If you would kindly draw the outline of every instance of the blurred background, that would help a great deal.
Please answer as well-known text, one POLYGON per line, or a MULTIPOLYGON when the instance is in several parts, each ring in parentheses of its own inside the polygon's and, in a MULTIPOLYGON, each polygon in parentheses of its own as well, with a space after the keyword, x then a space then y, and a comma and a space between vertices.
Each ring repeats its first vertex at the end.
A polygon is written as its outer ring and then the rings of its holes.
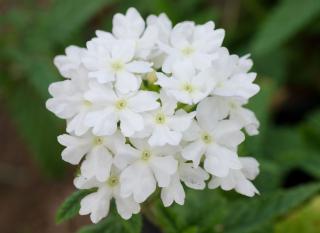
MULTIPOLYGON (((60 159, 61 148, 55 139, 65 128, 63 120, 59 120, 45 109, 45 101, 49 97, 47 89, 49 84, 62 79, 52 63, 55 55, 64 53, 64 48, 69 45, 85 46, 85 41, 93 37, 96 29, 110 30, 113 14, 120 12, 124 13, 128 7, 136 7, 143 16, 165 12, 174 23, 185 20, 193 20, 200 24, 213 19, 218 27, 226 29, 224 45, 233 53, 244 55, 250 52, 254 62, 254 71, 258 72, 257 82, 261 87, 261 92, 251 100, 249 107, 254 111, 261 122, 260 135, 248 139, 240 148, 240 154, 254 156, 261 162, 261 173, 255 182, 262 195, 249 199, 232 192, 208 191, 200 192, 188 191, 185 207, 175 206, 165 209, 158 203, 143 215, 142 233, 272 233, 320 233, 320 0, 314 0, 127 0, 0 0, 0 209, 0 233, 61 233, 78 232, 80 228, 89 223, 88 217, 79 217, 58 226, 55 222, 55 212, 64 199, 74 191, 72 180, 75 170, 60 159)), ((140 232, 140 226, 135 230, 131 227, 121 230, 111 229, 109 220, 95 226, 83 228, 80 232, 94 233, 133 233, 140 232)))

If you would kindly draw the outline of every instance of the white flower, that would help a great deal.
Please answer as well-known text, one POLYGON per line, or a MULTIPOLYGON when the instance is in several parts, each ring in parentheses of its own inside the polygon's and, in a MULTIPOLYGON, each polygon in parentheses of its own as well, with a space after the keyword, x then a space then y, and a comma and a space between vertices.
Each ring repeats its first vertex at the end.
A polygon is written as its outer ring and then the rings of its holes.
POLYGON ((169 151, 172 148, 158 147, 150 147, 145 140, 135 139, 131 139, 130 141, 135 148, 129 147, 118 152, 115 162, 119 167, 129 164, 123 171, 120 176, 121 186, 121 195, 124 197, 128 197, 132 195, 135 201, 139 203, 143 202, 155 191, 157 183, 159 187, 166 187, 170 184, 171 176, 176 172, 178 163, 174 158, 169 151))
POLYGON ((216 57, 214 54, 221 45, 225 34, 223 29, 214 30, 215 24, 211 21, 205 24, 201 25, 196 25, 192 22, 183 22, 176 25, 173 29, 170 37, 170 41, 169 45, 161 44, 162 49, 169 55, 165 60, 162 68, 164 72, 171 73, 172 69, 172 65, 177 61, 190 61, 198 69, 202 69, 206 68, 210 65, 212 60, 216 57))
MULTIPOLYGON (((152 15, 148 16, 147 21, 147 25, 150 26, 156 27, 158 31, 158 36, 157 41, 164 44, 168 44, 172 28, 172 23, 166 14, 163 13, 158 16, 152 15)), ((159 48, 158 44, 156 44, 155 47, 149 57, 153 63, 155 68, 159 69, 160 68, 161 68, 166 57, 166 53, 159 48)))
POLYGON ((82 199, 80 203, 81 207, 79 211, 80 215, 85 215, 90 214, 91 222, 96 223, 100 221, 100 220, 108 215, 110 207, 110 202, 113 197, 115 199, 116 207, 118 212, 122 218, 127 219, 131 218, 132 214, 137 214, 140 210, 140 205, 133 200, 132 197, 123 198, 120 194, 120 188, 119 171, 113 168, 113 172, 106 182, 100 182, 92 178, 89 179, 81 176, 76 178, 74 181, 75 186, 80 189, 98 188, 96 192, 91 193, 82 199))
POLYGON ((234 189, 239 193, 251 197, 255 195, 260 193, 255 187, 250 180, 255 179, 259 172, 259 164, 254 158, 250 157, 241 157, 240 160, 242 165, 242 169, 232 169, 228 175, 228 176, 222 178, 220 177, 212 177, 212 178, 208 185, 210 189, 214 189, 220 186, 224 190, 228 191, 234 189))
POLYGON ((89 101, 85 99, 84 94, 87 87, 87 82, 85 81, 85 77, 79 76, 72 79, 59 82, 52 83, 49 87, 49 92, 52 96, 52 98, 48 99, 46 103, 46 107, 57 116, 63 119, 67 119, 67 132, 76 134, 77 135, 83 135, 89 129, 84 122, 84 119, 91 110, 92 105, 89 101))
POLYGON ((241 194, 252 196, 259 192, 251 182, 259 172, 258 162, 252 158, 239 158, 237 150, 240 143, 244 141, 246 135, 240 130, 245 130, 248 136, 258 134, 259 122, 252 111, 246 108, 249 99, 259 91, 259 86, 253 83, 257 74, 250 72, 253 63, 248 54, 244 56, 231 55, 222 45, 224 29, 216 29, 212 20, 200 26, 190 21, 181 22, 174 26, 168 17, 163 13, 157 16, 151 14, 145 22, 137 10, 130 7, 125 14, 115 14, 112 23, 112 32, 97 30, 96 36, 86 43, 86 48, 71 46, 67 47, 64 55, 55 56, 54 63, 65 80, 51 84, 49 90, 52 97, 46 102, 46 107, 58 117, 67 120, 66 133, 58 137, 58 141, 65 147, 62 153, 62 159, 74 165, 79 165, 80 176, 73 181, 78 189, 90 189, 95 188, 93 192, 82 199, 80 215, 89 214, 92 221, 96 223, 108 215, 111 200, 114 199, 118 213, 126 220, 141 209, 139 203, 144 202, 159 187, 164 206, 169 206, 173 203, 184 204, 186 194, 184 188, 204 189, 210 176, 209 188, 221 187, 224 191, 234 189, 241 194))
POLYGON ((256 135, 259 133, 258 129, 260 125, 260 124, 255 115, 252 111, 242 106, 247 103, 247 100, 239 98, 231 97, 220 97, 216 96, 211 98, 212 103, 221 114, 226 116, 228 115, 230 120, 237 122, 238 122, 241 127, 245 127, 246 132, 251 136, 252 135, 256 135))
POLYGON ((151 63, 134 59, 135 45, 132 41, 126 40, 103 40, 101 36, 101 39, 92 40, 87 44, 88 50, 82 59, 85 67, 89 70, 88 78, 94 78, 100 83, 106 83, 115 81, 115 86, 117 90, 123 93, 126 93, 137 90, 140 86, 141 82, 141 78, 136 74, 143 74, 151 71, 151 63))
POLYGON ((61 75, 65 77, 66 78, 71 78, 77 75, 82 64, 81 59, 84 53, 85 53, 85 49, 75 46, 70 46, 65 49, 66 55, 59 55, 54 58, 54 63, 55 65, 58 69, 61 75))
POLYGON ((147 142, 152 146, 162 146, 167 144, 175 146, 179 144, 181 140, 183 132, 188 129, 196 112, 188 113, 182 110, 175 111, 178 102, 174 99, 169 97, 162 91, 160 94, 161 104, 161 108, 155 111, 148 113, 144 114, 145 122, 145 128, 142 132, 138 132, 137 136, 142 135, 142 137, 150 137, 147 142))
POLYGON ((113 163, 113 155, 116 151, 116 148, 121 146, 125 144, 125 138, 119 133, 115 133, 114 135, 101 137, 95 136, 90 133, 86 133, 86 134, 80 137, 65 134, 58 137, 58 140, 60 144, 66 147, 62 153, 62 159, 65 161, 75 165, 80 163, 81 160, 85 157, 84 161, 82 163, 80 168, 82 176, 87 178, 96 177, 97 181, 103 182, 107 180, 110 174, 111 167, 113 163))
POLYGON ((237 147, 244 139, 244 135, 240 130, 241 128, 238 123, 230 120, 224 120, 224 116, 221 116, 220 112, 216 111, 215 107, 212 103, 210 97, 200 103, 197 108, 197 114, 196 116, 198 124, 194 122, 191 126, 185 133, 184 139, 187 141, 191 141, 191 143, 185 146, 182 151, 182 156, 187 160, 192 160, 195 166, 199 166, 202 155, 205 154, 204 167, 209 173, 219 177, 224 177, 228 175, 230 169, 237 169, 242 168, 236 152, 237 147))
POLYGON ((116 131, 118 122, 120 122, 120 127, 121 131, 124 136, 131 136, 136 132, 144 129, 144 120, 141 113, 159 108, 159 103, 155 100, 159 99, 157 93, 149 91, 140 91, 124 95, 117 94, 112 88, 112 86, 93 83, 91 83, 90 88, 85 94, 86 98, 91 102, 95 111, 90 112, 85 119, 87 125, 92 127, 94 135, 111 135, 116 131))
POLYGON ((165 207, 170 206, 174 201, 182 206, 184 204, 185 196, 185 192, 183 187, 181 181, 185 183, 185 185, 191 188, 195 189, 200 190, 204 189, 206 185, 205 181, 209 179, 208 173, 204 171, 201 167, 194 167, 193 164, 186 161, 180 158, 178 168, 176 173, 172 176, 171 181, 169 186, 162 188, 161 193, 161 198, 165 207))
POLYGON ((221 48, 219 51, 219 58, 212 62, 212 68, 214 72, 214 77, 216 84, 212 92, 213 95, 223 96, 230 97, 230 96, 243 98, 244 99, 248 99, 254 95, 260 90, 259 86, 253 83, 256 77, 256 73, 246 73, 249 66, 243 65, 243 61, 238 59, 240 58, 235 55, 230 55, 227 49, 221 48))
POLYGON ((160 85, 167 93, 175 98, 180 102, 187 104, 196 104, 203 99, 208 96, 213 89, 215 84, 211 70, 207 69, 197 73, 192 64, 185 62, 181 62, 174 64, 173 68, 172 77, 168 77, 161 73, 157 73, 158 79, 156 83, 160 85))
POLYGON ((113 20, 113 26, 112 31, 114 35, 117 39, 121 39, 130 40, 134 42, 135 48, 135 57, 145 59, 150 53, 154 47, 158 36, 158 31, 156 27, 151 26, 145 27, 145 23, 143 19, 139 13, 135 8, 129 8, 125 15, 118 13, 114 15, 113 20))

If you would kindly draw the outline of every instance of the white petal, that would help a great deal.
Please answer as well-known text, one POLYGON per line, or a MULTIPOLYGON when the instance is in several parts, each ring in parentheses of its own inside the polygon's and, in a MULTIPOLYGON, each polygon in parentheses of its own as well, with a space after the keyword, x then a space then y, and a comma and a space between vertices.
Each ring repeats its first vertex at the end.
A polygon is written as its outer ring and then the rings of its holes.
POLYGON ((167 126, 156 126, 153 131, 151 136, 148 141, 151 146, 162 146, 166 144, 174 145, 178 145, 181 140, 182 136, 182 134, 181 133, 170 130, 167 126))
POLYGON ((73 46, 70 46, 65 49, 66 55, 61 55, 57 56, 54 58, 54 62, 55 66, 59 69, 59 71, 64 77, 71 78, 74 74, 74 72, 78 69, 81 64, 81 57, 85 50, 85 49, 75 46, 71 45, 73 46))
POLYGON ((174 174, 172 178, 169 186, 161 189, 161 199, 165 207, 166 207, 170 206, 173 202, 174 201, 179 204, 182 205, 184 204, 185 197, 185 193, 182 185, 177 174, 174 174))
POLYGON ((130 164, 139 159, 140 155, 140 151, 127 144, 125 144, 116 149, 116 154, 114 160, 114 164, 120 169, 122 170, 123 169, 130 164))
POLYGON ((62 159, 65 161, 75 165, 79 163, 85 154, 88 153, 91 148, 90 140, 85 139, 65 134, 64 135, 60 135, 58 138, 59 143, 67 147, 62 151, 62 159))
POLYGON ((196 114, 196 112, 192 112, 187 114, 183 111, 181 110, 179 110, 173 117, 171 117, 168 123, 169 127, 174 130, 180 132, 182 132, 188 129, 191 124, 192 120, 196 114), (181 114, 179 114, 179 111, 180 111, 181 114))
POLYGON ((172 175, 176 172, 178 163, 172 156, 168 156, 162 157, 155 156, 150 159, 150 165, 155 176, 157 180, 159 188, 160 187, 167 187, 170 183, 171 175, 172 175))
POLYGON ((87 155, 85 161, 82 163, 81 168, 81 174, 85 177, 89 178, 93 176, 95 176, 99 182, 104 182, 109 178, 113 159, 111 153, 103 146, 97 146, 87 155))
POLYGON ((108 108, 100 111, 96 111, 89 113, 85 119, 86 126, 93 127, 93 133, 98 136, 111 135, 116 132, 118 119, 116 114, 112 108, 108 108))
POLYGON ((136 112, 143 112, 153 110, 159 107, 160 103, 156 101, 159 97, 157 93, 156 92, 148 91, 139 91, 135 96, 131 97, 128 101, 129 108, 136 112))
POLYGON ((255 194, 259 194, 259 192, 253 184, 248 180, 244 178, 239 181, 235 189, 238 193, 245 195, 249 197, 253 197, 255 194))
POLYGON ((197 107, 197 114, 196 116, 200 126, 207 131, 209 131, 213 130, 217 122, 227 116, 222 114, 225 114, 219 111, 214 104, 214 101, 213 103, 212 98, 207 98, 200 102, 197 107))
POLYGON ((126 198, 116 197, 116 204, 117 210, 119 214, 123 219, 127 220, 131 218, 132 214, 136 214, 139 213, 140 209, 140 205, 134 201, 132 197, 126 198))
POLYGON ((121 174, 120 177, 121 189, 120 193, 122 197, 128 197, 131 195, 133 195, 134 200, 139 203, 143 202, 155 191, 156 187, 156 182, 151 171, 147 165, 137 162, 127 167, 121 174))
POLYGON ((95 223, 99 222, 101 219, 107 216, 109 211, 110 205, 111 194, 108 190, 100 189, 99 188, 98 192, 92 193, 83 198, 80 203, 81 207, 79 213, 81 215, 85 215, 91 213, 90 216, 92 222, 95 223))
POLYGON ((228 175, 230 169, 239 169, 241 168, 241 164, 238 157, 236 153, 226 148, 219 146, 210 146, 209 150, 207 151, 206 158, 204 164, 204 168, 210 173, 216 176, 220 177, 224 177, 228 175))
POLYGON ((142 34, 145 26, 145 23, 143 19, 139 13, 135 8, 129 8, 126 13, 126 15, 125 15, 118 13, 114 15, 113 20, 113 26, 112 31, 114 35, 118 38, 129 39, 127 38, 136 39, 142 34))
POLYGON ((209 179, 209 176, 207 172, 206 172, 200 167, 195 168, 191 163, 182 163, 184 164, 180 165, 179 170, 180 179, 189 187, 195 189, 204 189, 206 185, 205 180, 209 179))
POLYGON ((141 84, 141 78, 138 77, 133 74, 126 71, 123 71, 117 75, 116 82, 115 86, 117 90, 121 93, 126 94, 132 91, 134 91, 138 90, 141 84))
POLYGON ((193 141, 199 139, 201 135, 202 130, 201 129, 198 125, 195 120, 193 120, 189 127, 183 134, 183 140, 189 141, 193 141))
POLYGON ((126 65, 127 72, 128 71, 132 73, 137 73, 141 74, 146 73, 152 71, 151 66, 152 64, 148 62, 140 61, 133 61, 127 64, 126 65))
POLYGON ((90 83, 89 86, 90 89, 84 94, 85 99, 95 104, 104 104, 114 102, 117 98, 117 97, 112 88, 112 86, 97 84, 99 83, 90 83))
POLYGON ((80 136, 86 133, 89 129, 89 127, 85 124, 85 120, 87 116, 87 112, 83 112, 85 111, 81 112, 71 119, 72 120, 67 121, 67 127, 66 131, 69 133, 73 133, 77 136, 80 136))
POLYGON ((112 51, 112 59, 119 60, 126 63, 132 60, 133 57, 135 52, 135 45, 133 41, 125 40, 120 40, 113 44, 112 51))
POLYGON ((107 70, 108 69, 98 69, 100 70, 90 71, 88 75, 89 78, 93 78, 97 80, 99 84, 100 83, 102 84, 106 83, 109 83, 115 80, 115 75, 107 70))
POLYGON ((257 175, 258 175, 260 171, 259 170, 259 164, 257 160, 255 158, 251 157, 239 157, 240 161, 243 167, 242 170, 243 173, 247 179, 251 180, 255 179, 257 175))
POLYGON ((173 67, 173 77, 179 79, 177 80, 186 81, 191 81, 193 76, 195 75, 195 69, 191 63, 187 62, 177 62, 179 63, 175 63, 173 67))
POLYGON ((88 178, 81 175, 77 177, 73 180, 73 182, 75 187, 79 189, 90 189, 96 187, 98 187, 102 184, 94 177, 88 178))
POLYGON ((176 100, 172 97, 167 95, 167 94, 162 88, 160 91, 160 97, 162 110, 165 114, 170 116, 174 114, 174 110, 176 109, 177 105, 177 100, 176 100))
POLYGON ((198 167, 200 163, 200 160, 206 148, 200 140, 198 140, 189 144, 185 147, 183 148, 182 153, 181 152, 183 158, 187 160, 191 160, 196 168, 197 167, 198 167))
POLYGON ((124 110, 120 112, 120 129, 124 136, 129 137, 133 135, 136 131, 140 131, 143 130, 144 126, 144 124, 143 117, 140 115, 130 110, 124 110))

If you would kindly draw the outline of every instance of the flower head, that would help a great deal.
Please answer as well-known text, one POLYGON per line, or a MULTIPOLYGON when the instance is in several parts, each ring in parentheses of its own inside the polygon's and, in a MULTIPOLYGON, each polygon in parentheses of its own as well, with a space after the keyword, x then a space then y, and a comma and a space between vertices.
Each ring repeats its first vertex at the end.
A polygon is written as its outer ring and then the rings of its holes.
POLYGON ((67 120, 66 133, 58 137, 59 143, 65 147, 62 153, 62 159, 71 164, 79 166, 79 173, 74 182, 75 188, 94 190, 80 201, 80 215, 88 215, 95 224, 108 215, 111 200, 115 201, 116 209, 122 218, 127 219, 140 211, 140 204, 147 200, 158 188, 162 202, 166 207, 175 202, 181 205, 185 202, 185 188, 202 190, 208 186, 211 190, 220 187, 224 190, 234 190, 246 196, 252 196, 259 193, 251 181, 259 174, 258 162, 252 158, 238 156, 238 147, 245 139, 245 131, 249 136, 258 134, 259 122, 252 111, 245 106, 259 90, 259 86, 253 83, 256 77, 255 73, 250 72, 253 63, 248 54, 242 57, 230 54, 226 48, 221 47, 224 36, 224 29, 216 29, 212 20, 200 26, 190 21, 178 23, 175 27, 165 13, 156 16, 152 15, 144 20, 136 9, 130 7, 125 14, 117 13, 112 19, 112 32, 97 30, 96 36, 87 42, 85 48, 74 46, 67 47, 65 55, 59 55, 54 59, 54 63, 65 80, 51 84, 48 91, 52 97, 46 102, 46 107, 58 117, 67 120))

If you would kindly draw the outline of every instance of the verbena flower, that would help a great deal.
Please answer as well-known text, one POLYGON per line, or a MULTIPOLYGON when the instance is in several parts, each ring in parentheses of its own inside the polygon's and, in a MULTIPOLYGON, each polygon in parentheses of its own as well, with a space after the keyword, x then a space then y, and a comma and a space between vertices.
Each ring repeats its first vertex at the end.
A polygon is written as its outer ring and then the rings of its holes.
POLYGON ((69 163, 79 166, 79 173, 73 184, 79 189, 87 189, 96 188, 96 191, 83 198, 81 202, 80 215, 88 214, 95 224, 108 215, 111 200, 114 199, 117 211, 125 220, 140 211, 140 204, 147 200, 159 187, 161 200, 166 207, 175 202, 183 206, 185 199, 185 188, 189 188, 202 190, 207 187, 211 189, 220 188, 227 191, 233 189, 237 192, 250 197, 259 193, 252 182, 259 172, 259 164, 254 158, 238 156, 238 147, 245 139, 245 132, 248 136, 259 134, 259 122, 254 113, 245 106, 259 90, 259 86, 253 83, 256 77, 255 73, 250 72, 253 63, 248 54, 241 57, 229 53, 222 45, 224 34, 224 29, 216 29, 212 21, 199 26, 190 21, 180 23, 174 26, 165 14, 148 16, 146 23, 136 9, 130 7, 125 14, 116 14, 113 19, 112 32, 96 30, 96 36, 87 42, 85 48, 74 46, 67 47, 65 55, 59 55, 54 59, 54 63, 65 80, 51 84, 48 91, 52 97, 46 103, 47 108, 58 117, 66 120, 66 134, 59 136, 58 140, 65 148, 62 152, 62 159, 69 163))

